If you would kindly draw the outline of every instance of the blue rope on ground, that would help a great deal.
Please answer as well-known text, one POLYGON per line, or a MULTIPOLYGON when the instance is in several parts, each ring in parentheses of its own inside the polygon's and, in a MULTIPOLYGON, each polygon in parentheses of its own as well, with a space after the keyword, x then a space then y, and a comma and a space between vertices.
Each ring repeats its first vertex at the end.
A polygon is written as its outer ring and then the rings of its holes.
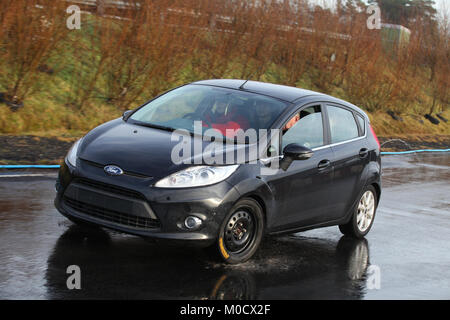
MULTIPOLYGON (((50 169, 55 169, 60 168, 60 165, 0 165, 0 169, 27 169, 31 168, 50 169)), ((423 150, 414 150, 410 151, 394 152, 381 152, 381 155, 395 155, 410 154, 414 153, 433 152, 450 152, 450 149, 427 149, 423 150)))
POLYGON ((450 150, 450 149, 426 149, 422 150, 416 150, 397 152, 381 152, 381 155, 393 155, 410 154, 414 153, 431 152, 449 152, 450 150))
POLYGON ((60 168, 60 165, 0 165, 0 170, 1 168, 6 169, 25 169, 32 168, 49 169, 60 168))

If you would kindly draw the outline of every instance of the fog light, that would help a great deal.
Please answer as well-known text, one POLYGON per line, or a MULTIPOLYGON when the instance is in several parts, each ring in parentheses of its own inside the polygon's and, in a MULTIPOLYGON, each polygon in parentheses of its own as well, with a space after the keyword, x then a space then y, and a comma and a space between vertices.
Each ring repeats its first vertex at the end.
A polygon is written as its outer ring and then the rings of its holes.
POLYGON ((188 216, 185 220, 184 225, 185 223, 186 228, 190 229, 194 229, 199 227, 202 223, 202 221, 200 218, 193 216, 188 216))

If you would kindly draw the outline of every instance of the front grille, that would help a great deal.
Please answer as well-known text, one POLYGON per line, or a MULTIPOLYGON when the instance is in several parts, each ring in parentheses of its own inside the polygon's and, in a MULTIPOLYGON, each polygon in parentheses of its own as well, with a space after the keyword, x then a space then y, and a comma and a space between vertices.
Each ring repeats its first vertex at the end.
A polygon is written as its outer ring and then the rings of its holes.
MULTIPOLYGON (((130 176, 147 179, 152 178, 154 177, 146 175, 139 173, 133 172, 125 170, 123 174, 130 176)), ((104 169, 105 165, 88 160, 82 159, 80 157, 80 160, 89 165, 95 167, 102 169, 104 169)))
POLYGON ((137 216, 130 215, 107 209, 90 204, 84 203, 77 200, 72 199, 64 197, 65 204, 73 209, 90 216, 101 219, 107 221, 119 224, 136 228, 152 229, 161 227, 159 221, 154 219, 137 216))
POLYGON ((141 194, 135 191, 123 188, 108 184, 83 178, 78 178, 73 181, 79 184, 98 189, 111 193, 138 199, 143 200, 145 200, 144 196, 141 194))

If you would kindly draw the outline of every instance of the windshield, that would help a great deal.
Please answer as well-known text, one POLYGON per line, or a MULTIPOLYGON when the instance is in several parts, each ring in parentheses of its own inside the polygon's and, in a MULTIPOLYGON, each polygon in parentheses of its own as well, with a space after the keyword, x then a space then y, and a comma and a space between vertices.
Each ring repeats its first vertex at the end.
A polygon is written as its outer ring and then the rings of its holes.
POLYGON ((239 129, 245 130, 254 129, 258 133, 260 129, 269 129, 287 105, 276 99, 256 94, 236 90, 200 85, 187 85, 173 90, 150 102, 134 113, 130 118, 134 123, 158 127, 172 130, 181 129, 194 133, 194 123, 197 127, 200 123, 202 133, 209 129, 214 130, 226 138, 233 138, 239 129))

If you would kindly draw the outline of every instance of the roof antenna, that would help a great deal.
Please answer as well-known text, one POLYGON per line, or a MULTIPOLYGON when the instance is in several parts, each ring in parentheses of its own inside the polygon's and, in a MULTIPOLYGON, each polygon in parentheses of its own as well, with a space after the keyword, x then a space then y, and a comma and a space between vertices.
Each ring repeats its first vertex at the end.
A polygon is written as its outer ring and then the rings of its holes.
POLYGON ((241 90, 245 89, 244 88, 244 85, 250 80, 248 79, 238 88, 241 90))
POLYGON ((252 72, 245 82, 238 88, 241 90, 245 89, 244 88, 244 85, 252 78, 256 71, 252 72))

